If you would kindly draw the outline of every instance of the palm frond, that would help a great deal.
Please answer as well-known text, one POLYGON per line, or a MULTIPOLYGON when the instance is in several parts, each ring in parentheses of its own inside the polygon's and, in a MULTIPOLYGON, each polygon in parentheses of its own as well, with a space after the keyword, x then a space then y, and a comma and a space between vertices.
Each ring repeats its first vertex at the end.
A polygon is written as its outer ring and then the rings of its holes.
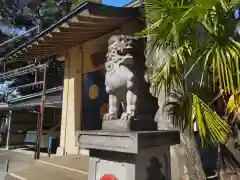
POLYGON ((212 142, 223 142, 230 130, 227 124, 217 113, 212 110, 210 105, 213 101, 204 99, 194 90, 188 87, 189 83, 197 85, 199 89, 206 85, 215 92, 219 92, 225 94, 221 96, 232 95, 228 103, 228 111, 230 112, 239 108, 240 97, 239 93, 240 87, 240 74, 239 69, 240 47, 240 43, 234 39, 234 34, 238 23, 233 17, 234 9, 240 7, 240 0, 165 0, 145 0, 145 6, 147 21, 149 26, 137 35, 154 37, 149 41, 149 47, 148 51, 153 53, 159 50, 166 49, 171 52, 170 58, 164 61, 159 57, 159 65, 155 67, 151 75, 150 81, 153 94, 157 96, 164 87, 166 94, 173 96, 173 101, 168 101, 166 107, 168 107, 170 116, 172 116, 174 124, 182 129, 188 129, 192 130, 193 124, 193 120, 197 122, 203 145, 212 142), (195 73, 196 67, 202 68, 197 77, 189 80, 189 76, 195 73), (181 89, 186 86, 184 90, 181 89))
POLYGON ((193 112, 195 112, 195 116, 197 124, 199 129, 199 133, 202 138, 202 145, 206 145, 210 143, 223 143, 226 139, 230 131, 230 128, 226 122, 215 112, 205 103, 199 98, 194 94, 192 94, 193 102, 193 112))
MULTIPOLYGON (((155 37, 149 42, 150 50, 165 48, 169 49, 174 52, 172 56, 176 59, 180 57, 179 61, 184 60, 183 67, 189 59, 195 59, 192 68, 189 69, 186 76, 192 71, 196 64, 201 64, 203 68, 201 86, 205 76, 211 76, 214 90, 219 89, 224 89, 229 93, 233 93, 234 89, 240 85, 239 78, 239 68, 240 44, 232 38, 237 24, 237 21, 233 19, 233 9, 240 1, 211 0, 207 1, 201 0, 189 0, 183 1, 177 0, 173 1, 157 0, 146 0, 145 3, 147 19, 149 24, 149 26, 138 35, 144 36, 151 35, 155 37), (188 46, 185 50, 190 50, 190 53, 174 53, 177 51, 187 44, 188 46), (200 30, 204 36, 196 37, 200 30), (210 67, 212 70, 212 74, 206 73, 210 67), (218 89, 216 87, 218 81, 218 89)), ((170 59, 168 63, 168 67, 173 66, 178 62, 170 59)), ((173 78, 174 73, 172 73, 167 85, 171 79, 174 80, 178 77, 173 78)), ((163 71, 162 66, 154 72, 163 71)), ((175 72, 175 76, 180 75, 175 72)), ((155 80, 157 76, 154 75, 155 80)), ((159 87, 155 85, 154 87, 159 87)))
POLYGON ((157 97, 159 93, 162 89, 164 86, 164 90, 165 88, 167 94, 169 94, 171 90, 180 86, 181 86, 183 78, 183 68, 186 63, 186 54, 190 54, 192 52, 186 43, 185 46, 181 47, 177 49, 169 60, 163 62, 153 70, 153 74, 150 78, 151 88, 152 93, 157 97))
POLYGON ((237 111, 235 112, 240 113, 240 91, 238 90, 236 90, 230 97, 227 104, 227 113, 229 114, 233 112, 233 111, 237 111))
MULTIPOLYGON (((225 45, 220 45, 216 43, 212 44, 203 60, 202 60, 204 72, 210 67, 211 67, 212 71, 211 77, 212 79, 214 90, 216 90, 215 86, 218 81, 219 84, 219 88, 224 90, 229 93, 234 93, 235 89, 240 87, 239 86, 239 75, 236 76, 236 74, 239 74, 239 69, 240 43, 237 42, 231 39, 224 44, 225 45)), ((202 78, 204 75, 204 73, 202 73, 202 78)))
POLYGON ((168 101, 165 106, 171 117, 174 126, 178 127, 184 131, 185 130, 193 131, 193 125, 196 120, 196 122, 198 127, 202 145, 206 146, 213 143, 224 143, 230 131, 230 128, 226 122, 215 112, 195 94, 191 93, 184 93, 184 91, 178 91, 171 92, 171 100, 168 101))
POLYGON ((196 24, 196 17, 201 13, 201 9, 189 3, 191 1, 180 1, 174 0, 176 1, 153 0, 146 0, 145 3, 146 15, 149 25, 146 29, 142 31, 141 35, 149 35, 153 34, 156 38, 154 43, 152 43, 154 47, 160 47, 177 48, 182 45, 182 39, 187 37, 190 31, 191 33, 191 28, 194 28, 196 24))

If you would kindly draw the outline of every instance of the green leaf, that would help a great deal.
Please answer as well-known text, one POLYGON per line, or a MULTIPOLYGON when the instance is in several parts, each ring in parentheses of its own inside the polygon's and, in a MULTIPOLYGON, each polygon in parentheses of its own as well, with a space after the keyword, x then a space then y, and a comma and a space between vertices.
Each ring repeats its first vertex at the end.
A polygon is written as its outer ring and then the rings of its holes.
POLYGON ((168 111, 173 123, 173 125, 179 128, 183 131, 193 131, 193 125, 194 121, 196 121, 201 139, 202 146, 206 146, 213 143, 223 143, 226 139, 230 131, 229 125, 215 112, 195 94, 191 93, 192 94, 185 94, 183 91, 177 90, 171 93, 171 99, 165 104, 165 108, 168 111))
POLYGON ((226 139, 230 131, 230 128, 228 124, 215 112, 205 103, 196 95, 192 93, 193 99, 193 106, 198 115, 196 117, 196 121, 199 129, 199 133, 201 137, 201 141, 203 146, 205 146, 212 143, 223 143, 226 139))
POLYGON ((158 53, 159 50, 166 50, 170 52, 169 59, 163 59, 160 55, 151 73, 150 81, 151 85, 151 90, 157 98, 161 89, 165 89, 166 96, 172 95, 173 91, 181 91, 174 95, 176 101, 169 103, 171 107, 168 113, 172 116, 174 124, 192 132, 193 122, 196 119, 203 145, 213 142, 218 143, 224 141, 230 131, 226 122, 215 112, 211 109, 212 101, 216 96, 210 93, 224 92, 223 96, 227 95, 234 96, 234 100, 230 99, 228 108, 228 112, 238 109, 237 97, 234 95, 240 88, 239 70, 240 48, 240 43, 233 38, 235 29, 238 22, 233 19, 233 9, 240 5, 239 0, 234 1, 220 0, 183 0, 145 0, 145 5, 146 15, 149 26, 140 33, 137 34, 144 37, 151 35, 151 40, 148 41, 148 53, 158 53), (208 88, 209 98, 204 98, 201 94, 202 88, 208 88))

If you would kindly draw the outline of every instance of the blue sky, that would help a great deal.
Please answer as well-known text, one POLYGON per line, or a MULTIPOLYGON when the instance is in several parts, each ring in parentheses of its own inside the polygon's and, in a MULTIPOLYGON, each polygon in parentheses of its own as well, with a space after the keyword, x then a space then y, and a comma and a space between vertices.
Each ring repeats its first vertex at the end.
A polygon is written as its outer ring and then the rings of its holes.
POLYGON ((127 4, 132 1, 130 0, 102 0, 103 5, 104 4, 116 6, 122 6, 127 4))

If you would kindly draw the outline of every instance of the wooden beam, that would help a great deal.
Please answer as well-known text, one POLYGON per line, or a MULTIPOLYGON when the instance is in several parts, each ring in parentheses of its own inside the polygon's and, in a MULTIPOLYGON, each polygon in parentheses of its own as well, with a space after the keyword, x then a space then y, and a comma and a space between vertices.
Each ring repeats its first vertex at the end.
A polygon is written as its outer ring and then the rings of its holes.
POLYGON ((57 52, 61 49, 65 48, 64 47, 60 47, 57 49, 46 49, 33 51, 30 53, 25 54, 28 55, 32 55, 30 56, 34 55, 43 54, 47 54, 57 52))
POLYGON ((91 39, 95 37, 101 36, 101 34, 91 34, 87 36, 87 34, 84 34, 86 35, 71 37, 65 37, 61 36, 57 37, 56 36, 50 41, 49 41, 46 43, 44 44, 48 44, 50 45, 62 43, 63 41, 66 42, 73 42, 82 43, 87 40, 91 39))
MULTIPOLYGON (((84 18, 90 19, 92 20, 96 20, 96 18, 88 16, 84 17, 80 16, 82 17, 75 17, 71 19, 69 23, 63 23, 62 26, 63 27, 55 28, 52 33, 48 33, 42 37, 41 36, 38 40, 26 46, 28 47, 24 48, 22 52, 26 52, 30 53, 33 51, 37 51, 41 49, 45 49, 54 50, 57 48, 65 47, 66 49, 66 44, 63 43, 65 43, 69 44, 70 42, 70 46, 76 45, 98 37, 102 35, 106 32, 110 31, 114 27, 109 25, 109 21, 103 20, 99 21, 104 23, 106 25, 100 28, 99 27, 100 23, 102 25, 98 20, 97 23, 94 23, 89 26, 80 27, 79 24, 79 19, 84 18)), ((119 25, 119 23, 114 22, 115 27, 119 25)), ((16 53, 12 56, 17 57, 18 57, 17 53, 16 53)))
POLYGON ((68 23, 64 23, 60 25, 60 29, 61 27, 68 28, 69 28, 69 24, 68 23))
POLYGON ((78 44, 78 41, 77 41, 73 39, 72 40, 66 41, 60 40, 57 42, 46 44, 40 44, 37 46, 35 45, 30 47, 33 47, 29 50, 23 53, 21 52, 17 52, 13 54, 13 57, 17 57, 27 55, 34 55, 45 52, 49 53, 50 51, 52 54, 52 51, 57 51, 55 52, 59 51, 59 48, 68 48, 70 45, 71 47, 78 44), (63 42, 66 42, 66 44, 63 44, 63 42))
POLYGON ((34 49, 38 49, 42 47, 43 47, 47 46, 45 47, 59 46, 57 45, 61 46, 65 46, 66 48, 66 45, 62 43, 64 42, 70 44, 68 43, 72 43, 76 42, 76 37, 73 37, 69 39, 70 38, 62 38, 61 36, 59 37, 56 38, 56 36, 53 40, 52 38, 47 41, 39 43, 38 44, 38 45, 35 44, 31 45, 31 49, 30 49, 27 51, 24 52, 30 52, 34 50, 34 49))
POLYGON ((109 24, 109 22, 102 20, 98 21, 95 19, 96 20, 82 16, 76 16, 74 17, 67 22, 70 24, 74 24, 78 25, 83 24, 87 25, 85 24, 90 25, 105 25, 109 24))
POLYGON ((53 36, 53 37, 66 38, 71 38, 80 37, 78 36, 82 37, 89 34, 89 35, 93 34, 102 33, 106 32, 106 29, 102 29, 94 31, 71 31, 70 29, 68 30, 64 29, 66 30, 59 32, 52 32, 53 36))
MULTIPOLYGON (((31 48, 33 49, 35 47, 39 47, 46 44, 49 45, 53 45, 57 44, 62 43, 62 36, 60 35, 57 37, 54 36, 53 38, 46 37, 45 36, 44 41, 40 41, 37 43, 31 44, 31 48)), ((72 39, 73 39, 75 38, 75 42, 76 41, 76 37, 73 37, 72 39)), ((66 37, 66 43, 67 41, 68 37, 67 39, 66 37)), ((65 40, 64 38, 63 40, 65 40)))
POLYGON ((73 40, 75 39, 60 39, 58 40, 49 42, 40 44, 37 48, 45 47, 46 45, 46 47, 57 46, 66 46, 66 43, 70 43, 79 42, 75 40, 77 39, 73 40))
POLYGON ((44 52, 38 52, 40 53, 32 54, 27 54, 26 57, 30 57, 34 58, 46 56, 51 54, 55 52, 51 52, 45 53, 47 52, 42 53, 44 52))
POLYGON ((25 48, 22 49, 23 52, 27 52, 27 49, 25 48))
POLYGON ((79 22, 78 18, 75 16, 74 15, 71 19, 70 18, 68 22, 76 23, 79 22))
POLYGON ((33 47, 30 43, 28 46, 27 44, 27 48, 29 48, 29 49, 33 47))
POLYGON ((59 47, 63 46, 66 47, 66 45, 78 43, 79 41, 73 39, 71 40, 65 40, 61 39, 61 40, 59 39, 58 41, 54 41, 46 43, 39 44, 39 46, 32 48, 31 51, 36 50, 34 49, 49 48, 59 47))
MULTIPOLYGON (((27 55, 28 57, 35 58, 46 58, 57 54, 59 53, 54 52, 51 52, 47 53, 43 53, 35 55, 27 55)), ((58 50, 58 52, 59 52, 59 51, 58 50)))
POLYGON ((35 48, 25 54, 33 54, 37 52, 37 53, 39 52, 43 52, 56 51, 60 51, 58 50, 62 48, 66 49, 74 46, 78 44, 78 42, 72 42, 74 43, 69 43, 64 45, 60 44, 62 45, 54 45, 56 46, 49 45, 41 46, 37 48, 35 48))
POLYGON ((48 52, 57 50, 58 49, 62 47, 55 47, 53 48, 44 48, 34 49, 30 52, 26 53, 27 54, 36 54, 44 52, 48 52))
POLYGON ((16 54, 21 54, 19 55, 24 54, 20 51, 22 50, 18 51, 17 50, 16 54))
POLYGON ((107 24, 111 22, 111 21, 113 22, 117 22, 125 20, 124 18, 108 17, 104 17, 89 15, 85 15, 87 16, 79 15, 81 16, 77 16, 78 20, 81 22, 83 21, 89 23, 87 22, 94 23, 107 23, 107 24))
POLYGON ((32 54, 40 52, 46 52, 59 51, 61 49, 69 50, 68 49, 79 44, 78 42, 72 42, 74 43, 70 43, 63 45, 49 46, 45 46, 33 49, 31 52, 27 53, 28 54, 32 54))
POLYGON ((54 28, 52 32, 58 33, 61 32, 59 28, 54 28))
POLYGON ((86 22, 78 21, 80 22, 69 22, 69 24, 71 27, 75 27, 73 26, 78 27, 106 27, 104 26, 109 25, 109 23, 98 23, 100 22, 96 23, 86 22))
POLYGON ((56 50, 50 50, 46 51, 35 51, 31 53, 26 54, 25 56, 41 56, 50 54, 55 53, 58 51, 56 50))
POLYGON ((47 33, 45 36, 45 37, 52 38, 52 34, 51 33, 47 33))
MULTIPOLYGON (((31 55, 29 56, 36 55, 41 54, 39 55, 43 54, 56 53, 56 54, 61 52, 60 51, 60 50, 64 50, 63 49, 67 51, 65 47, 60 47, 57 49, 52 49, 44 50, 46 49, 42 50, 34 51, 30 53, 26 54, 27 55, 31 55)), ((72 47, 69 46, 68 48, 70 49, 72 47)), ((72 48, 74 46, 73 44, 72 48)))
MULTIPOLYGON (((62 43, 64 40, 64 42, 73 41, 82 41, 80 40, 84 37, 85 38, 89 38, 87 37, 91 38, 92 36, 96 36, 96 34, 101 34, 105 32, 106 31, 99 31, 98 33, 86 32, 81 34, 77 34, 72 32, 70 33, 71 32, 61 33, 53 33, 53 37, 51 38, 45 38, 45 41, 39 42, 38 46, 41 46, 43 44, 51 44, 62 43)), ((32 45, 32 48, 36 46, 37 45, 32 45)))
MULTIPOLYGON (((112 23, 108 22, 105 22, 103 19, 104 24, 99 24, 99 20, 97 23, 93 23, 97 25, 95 27, 95 25, 87 27, 80 27, 79 25, 79 18, 85 18, 93 20, 96 17, 92 17, 86 16, 85 17, 81 16, 82 17, 72 18, 69 22, 74 24, 64 23, 58 28, 53 29, 52 33, 47 33, 44 37, 40 37, 39 40, 34 42, 27 46, 27 48, 32 48, 39 45, 39 41, 46 42, 44 41, 49 40, 55 36, 60 36, 57 38, 66 39, 78 38, 80 36, 81 36, 93 33, 101 33, 105 31, 112 26, 108 25, 112 23), (65 37, 66 35, 70 35, 71 33, 72 37, 65 37), (103 27, 99 29, 99 25, 103 25, 103 27), (74 35, 72 34, 74 31, 74 35), (77 21, 78 23, 76 23, 77 21), (104 30, 103 28, 104 26, 104 30), (74 27, 71 27, 72 26, 74 27)), ((112 22, 115 23, 117 22, 112 22)))
POLYGON ((79 21, 72 22, 70 21, 66 23, 64 23, 61 25, 60 26, 60 31, 63 28, 67 28, 65 29, 70 28, 68 29, 73 28, 79 28, 79 30, 87 30, 100 29, 99 26, 106 28, 107 27, 112 27, 112 24, 119 24, 116 21, 103 23, 103 24, 98 22, 94 22, 94 24, 87 24, 85 23, 83 24, 79 21))
POLYGON ((71 27, 60 27, 60 31, 63 32, 68 32, 83 33, 88 33, 101 32, 105 29, 110 28, 107 26, 105 26, 103 30, 103 28, 99 28, 95 27, 94 28, 78 27, 73 27, 69 26, 71 27))
POLYGON ((53 48, 51 47, 55 48, 54 47, 62 46, 67 47, 65 46, 67 45, 62 43, 64 42, 68 44, 70 43, 70 45, 73 44, 80 44, 86 40, 86 39, 90 39, 97 36, 95 35, 97 34, 92 34, 88 36, 83 36, 85 37, 80 39, 76 39, 81 36, 68 37, 58 36, 60 37, 52 36, 54 37, 50 40, 43 43, 40 43, 37 48, 32 48, 32 50, 39 49, 42 47, 48 47, 53 48))
POLYGON ((40 41, 44 41, 45 40, 44 37, 40 37, 39 40, 40 41))
POLYGON ((33 49, 33 50, 36 49, 43 47, 51 47, 55 46, 53 47, 60 46, 66 46, 66 43, 73 43, 77 41, 75 40, 57 40, 59 41, 54 41, 46 43, 40 44, 38 47, 34 48, 33 49))
POLYGON ((30 44, 34 45, 38 45, 39 44, 38 41, 35 41, 30 44))
POLYGON ((43 43, 39 44, 38 46, 32 45, 31 44, 31 49, 30 49, 25 53, 22 55, 27 55, 34 56, 40 53, 48 53, 46 54, 52 53, 56 53, 62 48, 67 49, 72 47, 83 43, 87 41, 95 38, 102 35, 105 31, 101 32, 103 33, 98 34, 94 34, 90 33, 91 35, 85 37, 78 40, 75 39, 79 36, 76 36, 69 38, 61 36, 56 39, 55 40, 56 36, 52 36, 55 38, 53 40, 53 37, 50 41, 43 43), (62 43, 65 42, 66 44, 62 43))

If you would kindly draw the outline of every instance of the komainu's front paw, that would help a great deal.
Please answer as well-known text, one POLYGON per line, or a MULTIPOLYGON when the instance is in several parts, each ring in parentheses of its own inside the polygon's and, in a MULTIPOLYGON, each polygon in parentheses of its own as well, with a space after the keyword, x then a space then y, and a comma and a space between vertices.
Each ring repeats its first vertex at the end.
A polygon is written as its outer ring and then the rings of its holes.
POLYGON ((103 122, 104 121, 117 120, 118 118, 116 114, 112 114, 106 113, 103 118, 103 122))
POLYGON ((125 112, 123 112, 121 116, 121 120, 128 122, 131 122, 129 121, 133 120, 134 116, 132 114, 125 112))

